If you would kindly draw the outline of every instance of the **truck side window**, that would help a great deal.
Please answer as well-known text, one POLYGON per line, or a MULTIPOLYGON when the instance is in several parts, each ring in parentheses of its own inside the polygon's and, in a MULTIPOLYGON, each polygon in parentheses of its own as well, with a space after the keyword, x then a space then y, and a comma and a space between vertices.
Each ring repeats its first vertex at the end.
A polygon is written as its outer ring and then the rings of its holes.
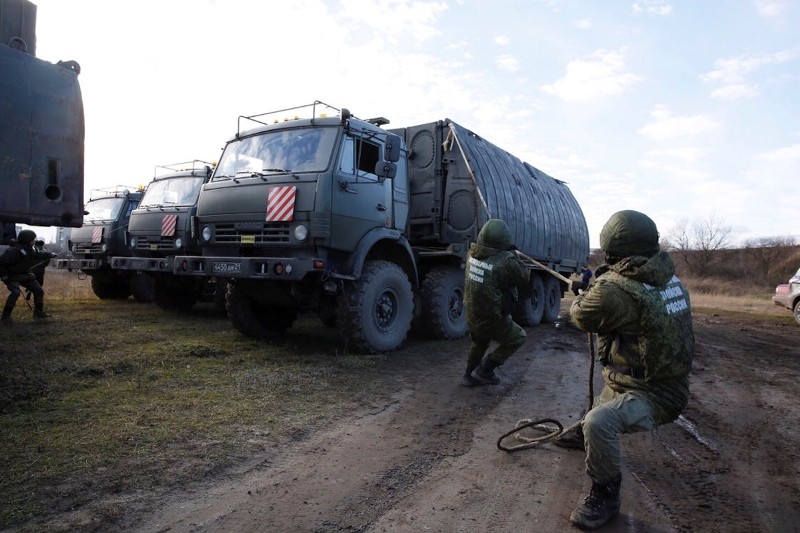
POLYGON ((375 173, 375 167, 379 159, 380 149, 379 145, 357 138, 346 136, 344 140, 341 158, 340 159, 339 169, 342 173, 353 174, 373 180, 377 180, 377 176, 375 173))

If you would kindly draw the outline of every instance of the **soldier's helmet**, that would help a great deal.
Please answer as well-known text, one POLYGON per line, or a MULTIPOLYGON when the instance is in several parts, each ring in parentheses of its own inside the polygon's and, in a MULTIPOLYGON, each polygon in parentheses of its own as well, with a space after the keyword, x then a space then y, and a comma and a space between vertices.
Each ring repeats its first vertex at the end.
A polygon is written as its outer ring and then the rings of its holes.
POLYGON ((507 250, 511 248, 512 242, 512 238, 510 230, 504 221, 499 219, 489 219, 479 233, 477 242, 481 245, 501 250, 507 250))
POLYGON ((607 257, 617 259, 634 256, 652 257, 660 251, 659 242, 659 235, 656 224, 646 215, 640 212, 632 210, 624 210, 614 213, 606 223, 600 233, 600 244, 607 257))
POLYGON ((36 239, 36 234, 34 231, 26 229, 21 231, 18 235, 17 242, 23 245, 28 245, 36 239))

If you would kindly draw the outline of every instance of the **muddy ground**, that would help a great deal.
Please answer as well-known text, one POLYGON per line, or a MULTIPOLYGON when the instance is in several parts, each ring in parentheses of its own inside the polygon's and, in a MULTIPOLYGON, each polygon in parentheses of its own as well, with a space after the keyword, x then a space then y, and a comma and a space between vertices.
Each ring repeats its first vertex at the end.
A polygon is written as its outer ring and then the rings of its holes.
MULTIPOLYGON (((497 439, 522 419, 554 418, 571 425, 588 400, 588 345, 586 335, 567 325, 528 328, 529 340, 501 370, 502 385, 468 389, 458 385, 467 341, 427 342, 413 339, 391 359, 392 377, 385 384, 390 399, 368 406, 321 429, 316 428, 220 476, 176 490, 154 510, 124 520, 140 532, 421 532, 502 532, 571 530, 567 515, 589 490, 581 453, 548 445, 507 454, 496 447, 497 439)), ((623 501, 621 515, 602 530, 632 532, 800 532, 800 352, 797 341, 800 331, 795 324, 745 316, 734 318, 694 313, 697 345, 689 405, 682 418, 651 433, 623 436, 623 501)), ((594 379, 599 391, 599 372, 594 379)))

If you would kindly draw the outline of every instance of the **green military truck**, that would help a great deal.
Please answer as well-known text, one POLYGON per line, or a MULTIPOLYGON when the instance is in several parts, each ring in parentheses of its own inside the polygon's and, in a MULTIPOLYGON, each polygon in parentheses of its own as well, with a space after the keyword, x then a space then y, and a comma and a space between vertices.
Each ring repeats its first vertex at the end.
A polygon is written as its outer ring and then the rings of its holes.
MULTIPOLYGON (((336 325, 351 350, 381 353, 401 347, 413 323, 423 333, 434 338, 457 338, 467 332, 463 303, 464 265, 470 243, 488 218, 505 219, 520 251, 567 277, 587 263, 589 251, 588 231, 582 211, 567 186, 448 119, 401 129, 386 130, 386 118, 364 120, 318 101, 310 105, 240 118, 237 133, 226 145, 213 175, 200 194, 196 218, 203 254, 175 257, 176 275, 227 278, 229 282, 226 305, 232 324, 245 335, 265 338, 288 330, 301 312, 315 312, 326 325, 336 325), (256 125, 244 131, 241 124, 256 125)), ((533 265, 532 285, 515 310, 515 318, 527 326, 557 319, 565 284, 533 265)))
POLYGON ((130 255, 113 257, 111 261, 112 269, 124 272, 146 274, 154 278, 154 298, 157 305, 166 311, 185 312, 191 310, 198 301, 211 302, 224 309, 225 282, 214 277, 187 277, 174 275, 173 259, 176 254, 195 254, 201 252, 196 225, 197 200, 202 186, 211 176, 213 164, 199 160, 189 162, 166 165, 156 167, 153 180, 149 184, 137 208, 131 213, 126 240, 130 249, 130 255))
POLYGON ((148 276, 134 272, 126 272, 116 271, 111 268, 111 258, 116 255, 129 254, 129 249, 126 242, 126 231, 131 214, 142 198, 143 190, 120 186, 92 191, 83 211, 83 225, 79 228, 71 230, 68 245, 70 257, 53 260, 57 269, 76 271, 91 277, 91 286, 96 296, 101 299, 127 299, 132 294, 138 303, 149 303, 153 301, 153 280, 148 276))

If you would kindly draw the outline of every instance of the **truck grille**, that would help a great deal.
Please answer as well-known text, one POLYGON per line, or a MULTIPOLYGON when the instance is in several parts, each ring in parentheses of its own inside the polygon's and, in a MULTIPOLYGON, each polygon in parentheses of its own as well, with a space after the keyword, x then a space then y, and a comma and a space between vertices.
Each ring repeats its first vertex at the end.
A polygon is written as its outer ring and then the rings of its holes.
POLYGON ((160 250, 174 250, 175 246, 173 237, 164 238, 157 236, 142 236, 138 237, 136 249, 145 251, 160 250))
POLYGON ((101 247, 103 243, 90 243, 75 243, 75 254, 102 254, 103 252, 101 247))
POLYGON ((254 239, 254 244, 287 243, 290 241, 290 223, 256 223, 220 224, 215 226, 215 242, 219 244, 237 244, 242 242, 242 237, 249 239, 254 239))

